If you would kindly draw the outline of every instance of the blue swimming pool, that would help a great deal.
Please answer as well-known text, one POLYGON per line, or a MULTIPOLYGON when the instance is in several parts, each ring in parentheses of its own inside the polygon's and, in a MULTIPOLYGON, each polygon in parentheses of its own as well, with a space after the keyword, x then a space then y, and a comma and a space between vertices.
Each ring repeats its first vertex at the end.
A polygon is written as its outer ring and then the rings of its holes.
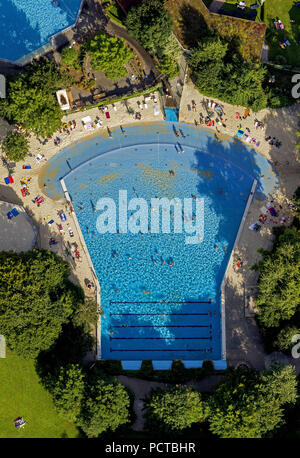
POLYGON ((174 122, 178 121, 178 115, 179 111, 178 108, 170 108, 164 107, 165 114, 166 116, 165 121, 169 121, 174 122))
MULTIPOLYGON (((72 144, 48 162, 40 179, 47 184, 46 191, 51 198, 64 198, 59 179, 63 178, 70 194, 83 235, 101 286, 101 302, 104 313, 101 319, 101 359, 118 359, 131 362, 151 359, 162 364, 181 358, 188 366, 206 359, 222 361, 222 325, 220 288, 253 181, 258 180, 256 198, 273 193, 277 185, 276 175, 269 162, 252 148, 232 139, 225 139, 221 142, 209 131, 178 123, 162 122, 151 125, 125 126, 125 135, 118 129, 112 129, 112 138, 107 138, 106 131, 90 140, 72 144), (103 212, 97 204, 102 197, 114 199, 118 208, 119 190, 126 190, 128 200, 142 196, 149 205, 150 198, 189 198, 193 195, 204 199, 204 237, 200 244, 187 244, 185 233, 151 233, 151 210, 148 214, 147 226, 142 233, 98 233, 97 222, 103 212), (180 131, 180 140, 174 136, 174 127, 180 131), (184 152, 178 155, 179 143, 184 152)), ((120 229, 118 210, 116 216, 116 231, 120 229)), ((131 209, 128 216, 135 214, 131 209)))
POLYGON ((0 59, 6 59, 12 61, 17 61, 24 56, 32 52, 48 43, 50 37, 74 24, 75 24, 82 0, 58 0, 58 7, 53 6, 52 0, 0 0, 1 21, 3 26, 0 31, 0 59))

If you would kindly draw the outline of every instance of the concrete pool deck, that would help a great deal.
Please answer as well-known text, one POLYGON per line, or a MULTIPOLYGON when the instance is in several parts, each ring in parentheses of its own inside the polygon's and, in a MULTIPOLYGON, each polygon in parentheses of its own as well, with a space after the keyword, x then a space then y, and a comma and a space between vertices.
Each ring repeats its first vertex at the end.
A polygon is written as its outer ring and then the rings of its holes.
MULTIPOLYGON (((258 216, 263 202, 254 198, 249 210, 244 228, 229 267, 225 285, 226 303, 226 334, 227 360, 229 365, 235 365, 238 361, 245 360, 258 369, 264 366, 264 353, 258 331, 254 319, 246 319, 244 307, 244 290, 245 284, 255 284, 257 275, 247 268, 258 260, 260 256, 256 250, 261 247, 270 248, 272 244, 271 227, 264 226, 259 233, 249 231, 248 227, 258 216), (243 258, 243 268, 237 270, 233 261, 236 256, 243 258)), ((273 163, 278 163, 276 167, 279 175, 280 186, 273 197, 276 203, 280 203, 283 207, 282 212, 288 216, 288 224, 293 216, 287 206, 297 185, 300 168, 295 158, 295 151, 297 120, 297 106, 278 110, 265 110, 257 114, 258 119, 264 121, 266 126, 265 131, 255 131, 255 136, 262 141, 259 151, 273 163), (280 150, 273 148, 267 143, 263 141, 265 135, 275 136, 281 140, 283 145, 280 150), (284 165, 289 160, 289 166, 284 165)), ((41 248, 49 249, 49 229, 44 219, 49 215, 55 218, 57 210, 63 209, 70 219, 72 228, 75 231, 71 213, 65 206, 63 195, 51 199, 46 197, 43 180, 43 162, 36 164, 34 155, 43 153, 48 160, 58 153, 59 149, 53 145, 53 139, 43 145, 33 136, 30 140, 30 151, 33 156, 27 158, 25 163, 31 165, 32 169, 25 172, 32 178, 29 188, 33 198, 38 194, 45 196, 45 202, 38 208, 31 201, 30 196, 23 199, 25 209, 29 211, 39 229, 39 244, 41 248)), ((51 249, 66 259, 71 262, 72 274, 72 280, 85 287, 85 282, 90 270, 84 255, 81 263, 72 263, 72 259, 66 254, 65 245, 68 240, 72 242, 67 231, 64 237, 60 235, 57 228, 53 224, 52 231, 59 243, 51 249)), ((201 104, 205 98, 188 82, 184 89, 180 114, 181 121, 193 124, 195 113, 188 110, 187 105, 191 105, 193 99, 197 100, 198 107, 197 112, 204 111, 201 104)), ((63 121, 76 120, 78 127, 68 136, 63 136, 63 143, 61 148, 91 137, 90 132, 84 130, 80 122, 85 113, 81 112, 66 116, 63 121)), ((103 126, 112 128, 119 125, 135 122, 121 102, 116 103, 117 112, 110 106, 111 120, 104 119, 103 126)), ((232 135, 237 131, 235 112, 241 107, 234 107, 223 103, 228 121, 220 133, 226 137, 232 135)), ((18 163, 13 175, 15 183, 6 187, 2 187, 1 199, 6 200, 6 190, 14 193, 21 199, 19 180, 25 175, 22 167, 22 163, 18 163)), ((153 116, 152 101, 148 106, 148 110, 142 110, 143 121, 150 122, 163 120, 162 112, 158 117, 153 116)), ((243 128, 248 127, 253 130, 253 116, 242 121, 243 128)), ((129 106, 137 109, 136 103, 144 98, 140 98, 129 100, 129 106)), ((100 113, 98 109, 90 109, 87 114, 93 118, 100 113)), ((0 165, 0 178, 7 176, 7 169, 0 165)), ((94 295, 89 290, 85 289, 87 294, 94 295)), ((75 240, 80 241, 75 232, 75 240)), ((135 125, 141 123, 136 120, 135 125)))
POLYGON ((37 230, 27 214, 23 207, 10 203, 0 201, 0 251, 10 251, 21 252, 31 250, 35 247, 37 236, 37 230), (7 213, 12 211, 13 209, 17 210, 19 214, 8 219, 7 213))

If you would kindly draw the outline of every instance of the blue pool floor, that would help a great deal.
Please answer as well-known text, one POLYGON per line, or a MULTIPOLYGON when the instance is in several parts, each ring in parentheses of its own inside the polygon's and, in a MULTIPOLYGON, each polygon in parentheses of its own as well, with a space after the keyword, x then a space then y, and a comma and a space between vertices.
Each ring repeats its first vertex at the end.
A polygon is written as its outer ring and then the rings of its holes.
POLYGON ((184 154, 177 154, 172 123, 160 123, 152 126, 126 127, 126 138, 114 130, 112 139, 105 140, 100 137, 66 148, 47 164, 47 171, 43 178, 48 184, 47 193, 58 196, 61 191, 59 179, 63 177, 71 197, 82 232, 101 286, 101 301, 104 315, 101 319, 101 359, 119 359, 132 362, 144 359, 166 362, 180 358, 188 364, 206 359, 222 361, 222 329, 220 295, 220 287, 254 178, 259 180, 260 192, 271 192, 276 186, 276 179, 268 162, 253 150, 237 142, 219 144, 209 132, 180 124, 175 125, 185 131, 185 138, 180 140, 184 148, 184 154), (101 212, 94 211, 91 202, 95 205, 101 197, 112 197, 116 202, 120 188, 128 190, 128 199, 135 197, 137 193, 148 201, 151 196, 184 198, 196 194, 205 200, 205 234, 202 244, 186 246, 183 234, 98 234, 97 229, 97 219, 101 212), (168 259, 175 260, 175 265, 170 269, 168 259), (159 133, 159 143, 152 142, 159 133), (175 172, 174 176, 169 175, 170 168, 175 172))

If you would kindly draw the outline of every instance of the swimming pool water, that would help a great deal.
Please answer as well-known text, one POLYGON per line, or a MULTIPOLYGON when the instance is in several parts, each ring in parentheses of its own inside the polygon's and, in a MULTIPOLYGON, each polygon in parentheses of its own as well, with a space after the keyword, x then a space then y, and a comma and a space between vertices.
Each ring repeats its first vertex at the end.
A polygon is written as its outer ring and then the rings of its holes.
MULTIPOLYGON (((101 319, 101 359, 139 360, 148 359, 157 360, 222 360, 220 287, 253 181, 253 176, 222 158, 190 146, 184 146, 184 154, 178 154, 171 143, 152 144, 148 143, 124 147, 96 157, 81 165, 66 176, 64 180, 73 201, 74 208, 101 287, 101 303, 104 314, 101 319), (127 190, 128 199, 142 196, 148 203, 152 197, 187 198, 196 195, 204 199, 204 235, 202 243, 190 246, 185 243, 185 234, 155 234, 151 233, 137 234, 99 234, 96 227, 97 219, 101 212, 94 210, 100 197, 109 197, 118 202, 119 190, 127 190)), ((83 152, 92 145, 87 142, 78 146, 83 152)))
POLYGON ((37 49, 49 42, 49 38, 53 35, 75 23, 79 9, 81 4, 81 0, 59 0, 59 7, 54 7, 51 0, 0 0, 0 17, 3 25, 0 32, 0 58, 15 61, 37 49))
POLYGON ((164 107, 165 114, 166 116, 165 121, 171 121, 173 122, 178 121, 178 115, 179 111, 178 108, 170 108, 164 107))

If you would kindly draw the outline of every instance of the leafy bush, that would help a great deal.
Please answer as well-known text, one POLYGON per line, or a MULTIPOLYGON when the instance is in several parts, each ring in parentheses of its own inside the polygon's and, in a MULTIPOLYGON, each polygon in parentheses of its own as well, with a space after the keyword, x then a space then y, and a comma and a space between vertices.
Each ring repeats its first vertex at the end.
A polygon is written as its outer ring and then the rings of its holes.
POLYGON ((52 377, 52 385, 50 391, 52 395, 54 403, 60 415, 71 421, 76 421, 81 411, 82 403, 84 396, 85 385, 84 374, 81 367, 78 365, 69 364, 65 367, 61 367, 57 377, 52 377))
POLYGON ((296 343, 292 341, 293 336, 300 334, 300 329, 295 326, 287 326, 280 330, 280 331, 274 343, 275 346, 281 351, 286 352, 290 352, 290 351, 295 344, 296 343))
POLYGON ((191 387, 186 387, 176 386, 167 391, 159 388, 152 392, 146 402, 147 410, 147 428, 156 430, 160 429, 167 432, 174 432, 182 430, 189 427, 196 422, 201 422, 205 420, 205 409, 201 398, 201 394, 191 387))
POLYGON ((8 80, 7 97, 0 101, 0 113, 4 118, 13 123, 22 124, 24 129, 32 131, 35 135, 47 137, 60 129, 63 112, 59 107, 55 93, 59 89, 68 87, 73 83, 69 73, 64 71, 60 71, 58 67, 54 62, 47 59, 41 59, 26 67, 26 71, 8 80))
POLYGON ((258 281, 259 292, 256 300, 256 304, 259 310, 258 319, 262 326, 267 328, 272 327, 277 327, 282 320, 288 320, 293 317, 299 306, 300 300, 300 292, 299 288, 300 276, 300 232, 294 227, 284 229, 286 230, 279 236, 277 242, 272 251, 263 250, 259 250, 263 258, 253 268, 258 271, 260 275, 258 281))
POLYGON ((153 374, 154 371, 152 361, 150 360, 143 360, 141 365, 141 369, 140 370, 142 375, 148 376, 153 374))
POLYGON ((88 91, 92 88, 95 87, 96 83, 96 82, 93 78, 89 79, 85 76, 83 76, 80 81, 76 83, 76 85, 77 87, 83 89, 84 91, 88 91))
POLYGON ((170 36, 172 28, 172 22, 169 15, 165 9, 163 4, 163 0, 144 0, 141 4, 136 7, 132 7, 129 11, 126 18, 125 24, 129 33, 135 37, 142 45, 146 49, 150 51, 154 54, 160 54, 166 46, 168 40, 170 36))
POLYGON ((114 79, 126 76, 127 72, 125 66, 123 65, 134 57, 134 53, 126 44, 125 40, 114 37, 110 37, 104 33, 101 32, 91 39, 89 41, 86 48, 91 60, 92 69, 103 71, 108 79, 114 80, 114 79))
POLYGON ((108 430, 115 431, 119 426, 129 422, 129 411, 130 401, 129 396, 124 386, 117 381, 109 382, 103 380, 99 380, 96 384, 89 387, 89 393, 85 399, 79 420, 79 424, 88 437, 97 437, 103 432, 108 430))
POLYGON ((79 53, 75 47, 66 47, 62 50, 61 54, 61 58, 63 63, 67 66, 72 67, 76 69, 80 69, 79 60, 79 53))
POLYGON ((29 152, 29 143, 27 139, 24 134, 16 133, 9 133, 5 138, 2 143, 2 147, 3 151, 9 159, 17 162, 23 160, 29 152))
POLYGON ((176 77, 179 73, 179 66, 175 60, 171 57, 167 56, 162 56, 159 60, 159 65, 158 63, 157 68, 163 75, 167 75, 170 80, 176 77))
POLYGON ((297 389, 296 376, 292 367, 281 368, 279 366, 261 374, 253 370, 243 368, 228 373, 225 382, 221 383, 210 397, 207 402, 208 407, 207 411, 209 426, 211 431, 222 438, 261 438, 272 432, 284 423, 283 418, 284 412, 282 406, 287 402, 294 403, 297 395, 297 389))
POLYGON ((183 54, 183 51, 176 38, 172 32, 169 37, 167 39, 165 45, 162 50, 162 55, 171 57, 176 60, 183 54))
POLYGON ((248 62, 244 62, 236 50, 234 43, 229 44, 225 40, 213 35, 211 32, 199 42, 197 47, 192 50, 188 60, 192 73, 192 77, 198 90, 205 95, 218 98, 232 104, 244 106, 251 108, 256 112, 268 105, 268 99, 262 86, 267 70, 263 65, 255 64, 248 62))
POLYGON ((70 272, 69 264, 50 251, 40 250, 35 250, 24 253, 0 252, 0 325, 1 333, 5 335, 8 347, 24 358, 36 358, 40 351, 49 349, 57 339, 61 332, 63 324, 67 322, 76 306, 78 299, 77 289, 68 279, 70 272))

